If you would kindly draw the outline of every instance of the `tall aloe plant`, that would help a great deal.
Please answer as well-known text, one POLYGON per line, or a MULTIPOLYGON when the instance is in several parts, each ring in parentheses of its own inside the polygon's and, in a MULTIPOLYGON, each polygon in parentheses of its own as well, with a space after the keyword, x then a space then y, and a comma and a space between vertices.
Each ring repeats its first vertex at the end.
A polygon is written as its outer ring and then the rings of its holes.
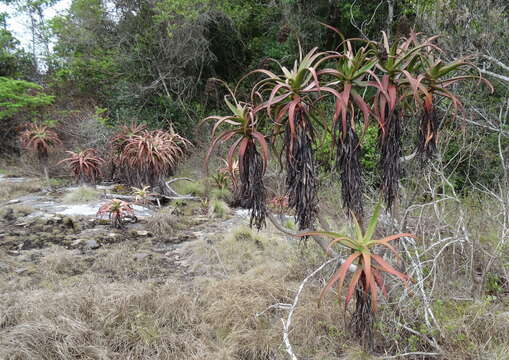
POLYGON ((210 119, 215 121, 212 131, 213 138, 205 159, 205 163, 207 167, 212 152, 218 144, 232 140, 233 142, 229 148, 227 158, 227 165, 230 173, 234 173, 235 155, 237 153, 240 179, 240 205, 251 210, 250 224, 260 229, 265 224, 266 208, 266 192, 263 180, 264 174, 267 168, 269 156, 268 144, 264 136, 258 129, 259 123, 255 116, 255 112, 251 104, 243 102, 237 100, 234 93, 225 85, 229 92, 229 96, 225 96, 224 100, 232 115, 226 116, 211 116, 204 119, 202 123, 210 119), (216 135, 218 128, 226 125, 230 126, 222 132, 216 135))
POLYGON ((255 70, 254 73, 260 73, 266 77, 254 86, 253 93, 266 98, 264 102, 255 109, 257 113, 263 110, 274 120, 273 135, 284 134, 283 145, 285 154, 286 176, 286 184, 289 200, 289 206, 295 209, 297 221, 301 230, 312 227, 318 210, 316 191, 316 173, 313 149, 314 131, 310 115, 314 101, 313 95, 322 90, 334 93, 333 89, 320 87, 318 80, 317 68, 324 53, 319 53, 316 47, 304 56, 300 50, 299 59, 294 62, 293 68, 289 69, 275 61, 280 71, 279 75, 264 69, 255 70))
POLYGON ((379 142, 380 158, 378 166, 381 178, 381 188, 387 208, 391 208, 393 203, 397 196, 399 180, 401 175, 401 166, 400 159, 402 155, 402 145, 401 141, 402 131, 402 119, 405 108, 404 100, 408 94, 413 92, 406 76, 411 72, 415 72, 419 66, 419 54, 428 44, 432 37, 420 45, 417 41, 418 34, 412 32, 408 38, 396 39, 390 44, 387 34, 383 32, 383 37, 378 48, 378 56, 377 68, 382 74, 380 81, 370 83, 379 90, 373 100, 373 110, 379 126, 379 142))
MULTIPOLYGON (((329 58, 334 61, 334 67, 323 69, 317 73, 321 76, 325 76, 333 79, 325 86, 336 89, 335 100, 335 110, 331 124, 331 128, 336 149, 336 169, 341 175, 343 206, 361 222, 363 215, 363 203, 362 199, 363 189, 363 184, 360 160, 361 147, 356 124, 361 115, 363 120, 363 129, 367 128, 371 111, 370 107, 366 102, 362 95, 370 84, 367 80, 368 76, 379 82, 377 77, 372 70, 377 63, 373 43, 369 42, 355 51, 351 40, 344 40, 339 46, 343 48, 341 52, 331 52, 329 58)), ((336 28, 328 27, 336 32, 343 38, 336 28)))
POLYGON ((19 135, 20 142, 22 147, 36 154, 38 158, 40 166, 41 166, 44 174, 47 181, 49 181, 48 167, 49 151, 63 144, 56 132, 45 125, 34 123, 27 123, 22 126, 23 129, 19 135))
POLYGON ((448 63, 437 55, 438 47, 429 45, 425 50, 419 54, 420 73, 416 75, 406 73, 407 78, 413 90, 416 99, 415 104, 417 108, 422 111, 419 133, 419 138, 417 148, 418 152, 430 158, 435 154, 439 128, 439 121, 436 110, 437 98, 443 98, 448 100, 452 106, 454 115, 463 108, 462 102, 448 87, 460 81, 477 79, 489 87, 492 92, 494 91, 493 87, 490 82, 478 75, 469 74, 469 70, 475 69, 475 65, 468 61, 468 58, 458 59, 448 63))

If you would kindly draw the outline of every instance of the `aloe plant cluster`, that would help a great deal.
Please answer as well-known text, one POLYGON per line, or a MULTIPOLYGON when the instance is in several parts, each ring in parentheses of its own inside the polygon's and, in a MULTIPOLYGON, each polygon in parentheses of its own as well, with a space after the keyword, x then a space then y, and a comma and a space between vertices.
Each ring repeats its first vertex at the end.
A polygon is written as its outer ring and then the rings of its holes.
POLYGON ((315 156, 314 148, 317 144, 315 135, 317 127, 331 134, 336 151, 336 169, 339 173, 342 185, 342 200, 344 207, 361 222, 364 214, 362 170, 360 162, 361 139, 366 129, 373 124, 378 127, 380 189, 387 207, 391 208, 398 194, 398 185, 402 171, 400 161, 402 153, 401 136, 407 121, 419 120, 416 152, 430 158, 435 153, 439 127, 439 116, 435 108, 438 101, 448 102, 455 113, 462 110, 462 102, 452 91, 451 85, 462 80, 479 79, 492 88, 490 83, 471 71, 476 67, 466 58, 447 62, 436 42, 437 36, 427 38, 421 34, 413 32, 406 38, 389 39, 384 32, 380 41, 368 41, 360 39, 345 39, 337 29, 328 27, 339 35, 341 40, 336 50, 319 52, 316 47, 305 55, 301 52, 290 69, 273 59, 275 70, 260 69, 250 72, 241 81, 252 78, 257 79, 247 87, 252 91, 240 101, 238 91, 229 90, 224 100, 232 114, 225 116, 211 116, 206 119, 215 121, 212 131, 214 137, 206 161, 217 144, 235 139, 228 152, 228 163, 233 163, 238 152, 240 165, 241 197, 247 199, 255 192, 260 196, 256 201, 244 201, 246 207, 252 209, 257 225, 263 224, 264 204, 263 177, 269 158, 269 137, 271 145, 282 142, 282 160, 286 173, 286 184, 289 206, 295 210, 296 218, 301 230, 312 228, 318 211, 315 156), (333 105, 330 118, 320 115, 316 105, 324 100, 333 105), (223 132, 216 136, 220 127, 224 128, 223 132))
MULTIPOLYGON (((154 188, 158 187, 163 194, 168 193, 169 189, 164 179, 173 172, 179 161, 183 158, 186 149, 192 145, 190 141, 179 135, 171 128, 167 130, 148 130, 144 124, 133 124, 120 126, 118 133, 111 138, 111 149, 109 162, 112 168, 112 176, 130 185, 140 187, 148 186, 154 188)), ((70 170, 77 182, 82 183, 95 184, 103 175, 103 168, 106 162, 98 153, 97 149, 88 148, 80 151, 67 151, 68 157, 61 160, 58 164, 65 164, 70 170)), ((22 147, 36 153, 46 172, 49 151, 63 144, 56 131, 47 126, 34 123, 25 125, 20 134, 20 139, 22 147)))

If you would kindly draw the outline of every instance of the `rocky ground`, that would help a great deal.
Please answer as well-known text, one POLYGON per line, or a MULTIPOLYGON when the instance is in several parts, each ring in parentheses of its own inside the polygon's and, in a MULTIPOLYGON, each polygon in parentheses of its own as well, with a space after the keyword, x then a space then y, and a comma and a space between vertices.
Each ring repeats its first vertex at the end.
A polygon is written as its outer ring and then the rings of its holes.
MULTIPOLYGON (((188 276, 186 257, 182 245, 205 239, 210 235, 217 235, 218 230, 227 232, 238 226, 247 224, 247 212, 239 210, 219 221, 206 216, 198 203, 179 203, 179 209, 171 206, 166 207, 176 214, 180 212, 176 226, 167 234, 154 234, 147 221, 158 209, 153 207, 134 206, 137 222, 126 223, 124 229, 114 229, 107 218, 99 218, 95 215, 99 207, 108 200, 98 199, 80 204, 66 204, 61 201, 65 193, 75 191, 74 187, 70 187, 51 192, 38 192, 25 195, 6 201, 0 207, 0 270, 5 280, 16 282, 19 277, 30 278, 32 283, 36 284, 39 274, 47 264, 47 259, 57 254, 68 262, 74 264, 72 272, 62 269, 65 275, 76 276, 89 269, 94 269, 94 264, 108 253, 121 250, 127 263, 151 264, 151 274, 154 278, 179 275, 188 276)), ((2 178, 0 182, 7 186, 17 182, 28 182, 34 180, 18 178, 2 178)), ((98 187, 105 194, 112 195, 114 186, 98 187)))

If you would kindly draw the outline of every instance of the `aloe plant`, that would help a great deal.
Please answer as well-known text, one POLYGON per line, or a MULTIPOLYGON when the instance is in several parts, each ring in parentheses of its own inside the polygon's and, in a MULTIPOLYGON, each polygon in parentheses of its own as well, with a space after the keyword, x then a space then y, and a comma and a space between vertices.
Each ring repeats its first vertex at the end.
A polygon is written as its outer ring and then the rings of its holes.
POLYGON ((23 128, 19 136, 22 147, 36 154, 46 179, 49 180, 48 167, 48 163, 49 151, 57 147, 62 145, 62 142, 55 131, 44 125, 33 123, 29 123, 22 126, 23 128))
POLYGON ((457 112, 462 110, 463 105, 460 99, 447 88, 460 81, 471 80, 478 80, 486 85, 493 93, 494 89, 490 82, 478 75, 472 75, 468 71, 476 68, 474 64, 469 61, 468 57, 448 62, 438 57, 434 51, 435 47, 428 47, 427 50, 420 53, 420 68, 421 72, 416 76, 406 73, 407 78, 414 92, 415 102, 416 108, 422 110, 422 114, 419 135, 418 152, 430 158, 432 157, 436 150, 439 126, 439 120, 436 112, 435 105, 438 97, 446 99, 451 103, 453 110, 453 116, 456 116, 457 112))
POLYGON ((122 143, 120 155, 117 160, 118 164, 121 168, 129 170, 129 175, 126 180, 130 184, 134 186, 141 186, 147 184, 152 187, 159 187, 162 193, 170 195, 170 191, 164 179, 168 175, 173 171, 178 163, 184 155, 185 149, 192 145, 189 141, 170 129, 169 131, 157 130, 152 131, 144 130, 125 138, 122 143))
POLYGON ((378 239, 374 238, 381 211, 381 202, 379 201, 375 207, 365 231, 360 225, 355 216, 353 216, 353 236, 348 236, 334 232, 317 231, 300 233, 299 236, 310 236, 317 235, 332 238, 329 248, 337 244, 350 249, 351 253, 329 280, 320 293, 320 302, 333 286, 337 284, 337 295, 341 296, 347 274, 351 265, 357 266, 349 282, 344 303, 345 311, 354 294, 356 294, 356 310, 353 321, 359 336, 366 330, 366 324, 356 324, 355 316, 367 320, 377 309, 378 297, 377 288, 385 295, 387 294, 384 278, 384 274, 389 274, 400 280, 406 286, 410 278, 405 274, 397 270, 373 250, 377 247, 387 247, 396 257, 400 257, 397 251, 389 242, 404 237, 416 237, 408 233, 401 233, 378 239), (365 313, 370 309, 365 306, 370 305, 371 313, 365 313))
POLYGON ((203 119, 201 123, 211 120, 215 121, 212 131, 213 138, 205 159, 206 168, 210 157, 217 144, 232 140, 234 140, 228 151, 226 160, 229 173, 234 173, 234 156, 238 153, 238 163, 240 179, 240 202, 242 206, 251 210, 250 224, 255 226, 259 229, 265 224, 266 208, 265 200, 266 192, 263 180, 263 176, 267 168, 269 157, 269 148, 265 137, 258 129, 259 124, 252 105, 245 102, 238 101, 234 93, 227 85, 223 83, 230 94, 223 99, 232 114, 225 116, 210 116, 203 119), (230 126, 222 132, 216 135, 218 129, 225 125, 230 126))
MULTIPOLYGON (((335 98, 335 110, 330 128, 333 135, 333 143, 336 147, 336 171, 341 174, 343 206, 348 209, 348 213, 352 213, 360 220, 363 216, 363 203, 362 199, 363 185, 360 160, 361 146, 356 126, 358 116, 357 109, 362 114, 363 124, 363 130, 368 128, 371 109, 362 96, 368 86, 372 86, 367 77, 371 78, 373 82, 379 82, 378 78, 373 69, 377 63, 376 53, 372 42, 368 42, 363 46, 355 50, 351 40, 346 39, 340 45, 342 52, 330 52, 329 59, 334 60, 333 67, 320 70, 318 75, 327 77, 330 82, 325 86, 336 89, 338 94, 335 98)), ((342 34, 336 28, 328 27, 337 33, 344 39, 342 34)))
POLYGON ((314 155, 312 145, 314 141, 314 130, 310 115, 315 100, 313 96, 322 91, 336 93, 333 89, 326 87, 321 87, 318 79, 317 68, 321 60, 326 54, 318 52, 316 47, 304 56, 300 50, 299 59, 294 62, 293 68, 289 69, 277 62, 281 73, 277 75, 269 70, 259 69, 252 72, 262 74, 265 78, 253 86, 253 95, 258 94, 265 97, 264 101, 256 109, 256 114, 264 109, 273 120, 273 135, 284 134, 283 145, 285 150, 286 178, 286 185, 289 198, 289 206, 295 209, 297 221, 301 230, 312 227, 318 210, 316 191, 316 172, 314 155))
POLYGON ((79 152, 66 151, 70 156, 60 161, 59 164, 66 163, 71 170, 75 178, 80 184, 87 183, 95 184, 96 180, 102 175, 101 166, 104 162, 102 158, 98 156, 95 149, 90 148, 79 152))
POLYGON ((111 224, 115 228, 120 229, 124 228, 124 224, 127 219, 131 218, 135 218, 134 210, 131 205, 127 202, 120 200, 116 199, 112 199, 101 206, 97 212, 96 216, 100 216, 104 214, 108 214, 111 224))

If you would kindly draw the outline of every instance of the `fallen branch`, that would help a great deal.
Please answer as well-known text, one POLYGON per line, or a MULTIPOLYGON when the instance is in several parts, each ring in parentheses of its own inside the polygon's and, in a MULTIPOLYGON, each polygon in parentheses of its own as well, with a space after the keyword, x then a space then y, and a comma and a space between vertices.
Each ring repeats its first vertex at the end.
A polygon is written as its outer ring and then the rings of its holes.
POLYGON ((505 64, 499 60, 491 56, 485 55, 483 55, 484 58, 496 64, 504 69, 504 70, 509 71, 509 66, 505 64))
MULTIPOLYGON (((145 200, 155 203, 162 199, 171 200, 202 200, 198 197, 190 196, 181 196, 183 195, 175 196, 170 196, 162 195, 158 194, 157 196, 147 196, 145 200)), ((116 199, 123 200, 131 202, 136 202, 136 198, 135 196, 116 194, 108 194, 108 193, 104 195, 104 196, 109 199, 116 199)))
POLYGON ((183 177, 179 178, 175 178, 168 181, 167 182, 168 185, 172 184, 173 182, 180 181, 189 181, 191 182, 195 181, 189 178, 183 177))
POLYGON ((491 76, 503 81, 509 82, 509 77, 507 76, 502 75, 485 70, 481 69, 479 71, 484 74, 491 76))
POLYGON ((396 355, 379 358, 382 359, 395 359, 404 357, 409 356, 429 356, 434 357, 442 355, 441 353, 437 353, 419 352, 411 352, 407 353, 399 354, 396 355))
POLYGON ((173 182, 180 181, 188 181, 193 182, 193 180, 189 178, 181 177, 183 178, 175 178, 161 184, 161 187, 164 187, 163 192, 167 192, 172 195, 166 198, 176 197, 178 198, 185 197, 191 197, 191 194, 183 195, 182 195, 177 192, 169 185, 173 183, 173 182))

